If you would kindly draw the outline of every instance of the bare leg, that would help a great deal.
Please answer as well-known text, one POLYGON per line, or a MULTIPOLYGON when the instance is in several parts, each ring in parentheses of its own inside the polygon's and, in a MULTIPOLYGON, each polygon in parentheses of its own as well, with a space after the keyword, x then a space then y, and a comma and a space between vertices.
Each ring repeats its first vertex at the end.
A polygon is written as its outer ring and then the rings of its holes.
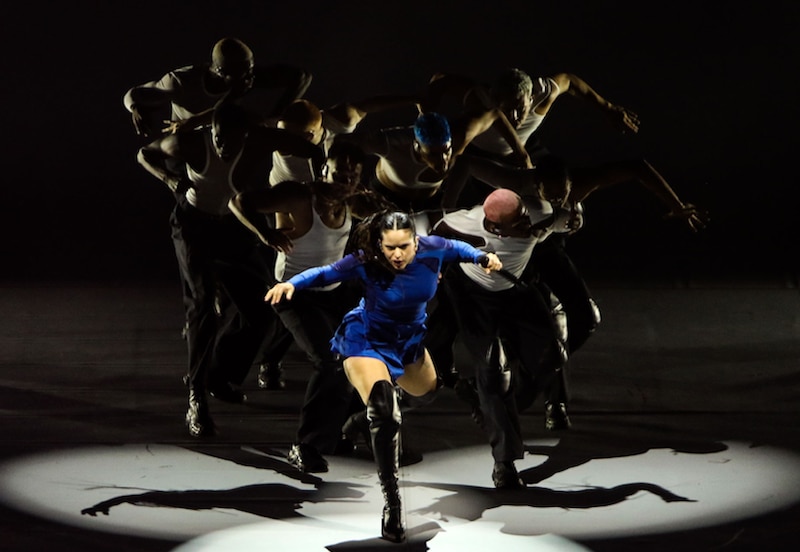
POLYGON ((406 392, 412 396, 419 397, 436 390, 438 386, 438 377, 432 359, 426 348, 423 356, 414 363, 405 366, 403 375, 399 376, 396 381, 399 386, 406 392))
POLYGON ((347 378, 358 393, 364 404, 367 404, 370 394, 375 383, 379 381, 391 381, 390 375, 387 366, 382 362, 376 359, 369 357, 350 357, 345 359, 343 364, 347 378))

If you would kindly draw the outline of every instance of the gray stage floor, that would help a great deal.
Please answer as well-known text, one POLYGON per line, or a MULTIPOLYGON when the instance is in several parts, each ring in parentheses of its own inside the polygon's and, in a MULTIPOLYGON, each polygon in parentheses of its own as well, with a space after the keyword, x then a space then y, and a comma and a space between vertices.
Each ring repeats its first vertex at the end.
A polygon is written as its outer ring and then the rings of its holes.
POLYGON ((0 299, 4 315, 0 335, 0 522, 2 550, 166 551, 171 550, 478 550, 494 546, 512 550, 797 550, 800 520, 800 293, 792 281, 751 282, 658 282, 592 286, 603 315, 602 326, 570 363, 573 430, 559 434, 544 432, 539 407, 523 416, 528 455, 519 464, 529 488, 515 495, 495 492, 490 483, 491 460, 488 445, 461 401, 447 388, 432 406, 405 417, 407 445, 425 456, 421 463, 403 468, 404 491, 409 510, 409 543, 395 546, 376 539, 380 519, 372 464, 364 455, 332 459, 332 471, 317 478, 297 476, 282 460, 293 434, 308 367, 294 349, 285 363, 289 383, 286 391, 260 391, 252 373, 245 386, 250 400, 246 406, 211 403, 221 434, 201 441, 190 439, 183 424, 185 393, 180 380, 184 367, 180 299, 177 284, 96 284, 3 285, 0 299))

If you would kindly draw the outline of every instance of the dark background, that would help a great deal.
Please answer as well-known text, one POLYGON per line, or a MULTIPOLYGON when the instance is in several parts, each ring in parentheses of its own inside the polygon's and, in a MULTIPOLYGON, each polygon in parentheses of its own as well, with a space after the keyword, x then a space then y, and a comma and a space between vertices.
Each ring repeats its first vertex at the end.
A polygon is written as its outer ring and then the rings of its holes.
MULTIPOLYGON (((417 1, 279 2, 235 0, 139 1, 130 3, 90 1, 16 3, 3 16, 2 143, 4 173, 2 211, 2 278, 13 281, 170 279, 178 277, 167 226, 172 194, 134 161, 140 144, 121 99, 127 89, 180 66, 208 60, 212 43, 224 36, 238 36, 253 48, 257 63, 286 62, 300 65, 315 75, 306 97, 323 107, 376 94, 417 91, 436 70, 462 72, 488 81, 502 66, 519 66, 534 76, 566 71, 580 75, 603 96, 638 113, 642 122, 638 136, 620 136, 599 112, 568 96, 559 100, 540 131, 545 144, 578 166, 610 159, 645 156, 685 199, 710 210, 713 222, 704 233, 694 235, 677 222, 661 220, 665 209, 642 189, 630 184, 596 194, 587 203, 587 227, 571 239, 573 257, 589 278, 748 279, 752 277, 796 281, 798 180, 794 163, 798 117, 797 87, 799 9, 793 0, 760 3, 696 2, 417 1)), ((402 111, 366 119, 364 126, 411 122, 414 113, 402 111)))

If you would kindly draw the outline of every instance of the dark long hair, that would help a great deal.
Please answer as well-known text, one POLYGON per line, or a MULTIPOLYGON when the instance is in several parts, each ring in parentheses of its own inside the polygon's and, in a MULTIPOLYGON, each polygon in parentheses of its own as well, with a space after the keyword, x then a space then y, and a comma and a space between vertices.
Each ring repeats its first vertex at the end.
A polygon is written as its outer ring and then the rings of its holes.
POLYGON ((350 241, 351 245, 350 250, 356 252, 364 260, 367 273, 378 280, 388 282, 394 277, 394 271, 381 249, 381 243, 383 232, 387 230, 402 230, 407 229, 411 231, 412 235, 416 235, 416 228, 413 218, 407 213, 389 209, 385 209, 372 214, 358 223, 355 228, 350 241))

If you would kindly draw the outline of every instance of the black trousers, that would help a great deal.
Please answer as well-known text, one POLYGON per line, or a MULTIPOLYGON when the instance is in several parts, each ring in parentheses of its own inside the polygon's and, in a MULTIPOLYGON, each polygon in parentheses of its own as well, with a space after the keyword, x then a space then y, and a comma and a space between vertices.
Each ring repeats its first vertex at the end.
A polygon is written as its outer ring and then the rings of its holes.
POLYGON ((538 281, 547 286, 558 299, 567 315, 568 337, 568 348, 570 355, 578 350, 589 338, 600 322, 600 313, 588 287, 566 250, 566 240, 568 236, 564 234, 553 234, 542 243, 537 245, 530 262, 523 277, 532 281, 538 281))
POLYGON ((274 307, 284 325, 294 337, 294 341, 305 353, 313 368, 312 373, 307 384, 305 396, 301 409, 297 437, 298 442, 312 445, 322 453, 332 453, 341 437, 341 429, 349 413, 353 391, 344 372, 341 359, 331 351, 330 341, 345 314, 357 304, 358 296, 350 282, 343 282, 337 287, 329 291, 303 290, 296 291, 291 301, 284 301, 274 307))
POLYGON ((456 266, 451 266, 443 279, 443 284, 456 317, 463 344, 469 352, 475 368, 477 388, 485 427, 495 461, 509 461, 523 457, 523 449, 516 397, 521 391, 530 393, 553 388, 558 374, 552 365, 542 360, 557 343, 557 336, 553 324, 549 305, 541 296, 536 288, 516 286, 504 291, 488 291, 472 281, 456 266), (510 372, 511 384, 506 383, 509 367, 504 365, 503 357, 505 352, 512 353, 518 362, 518 367, 510 372))
POLYGON ((175 207, 170 219, 173 243, 181 275, 187 325, 188 374, 190 386, 196 390, 204 390, 211 384, 226 382, 240 383, 249 370, 266 334, 273 330, 280 320, 262 299, 267 290, 263 272, 263 259, 260 254, 257 238, 232 215, 216 216, 206 214, 191 206, 183 199, 175 207), (222 316, 218 315, 215 308, 217 301, 222 305, 222 316))

